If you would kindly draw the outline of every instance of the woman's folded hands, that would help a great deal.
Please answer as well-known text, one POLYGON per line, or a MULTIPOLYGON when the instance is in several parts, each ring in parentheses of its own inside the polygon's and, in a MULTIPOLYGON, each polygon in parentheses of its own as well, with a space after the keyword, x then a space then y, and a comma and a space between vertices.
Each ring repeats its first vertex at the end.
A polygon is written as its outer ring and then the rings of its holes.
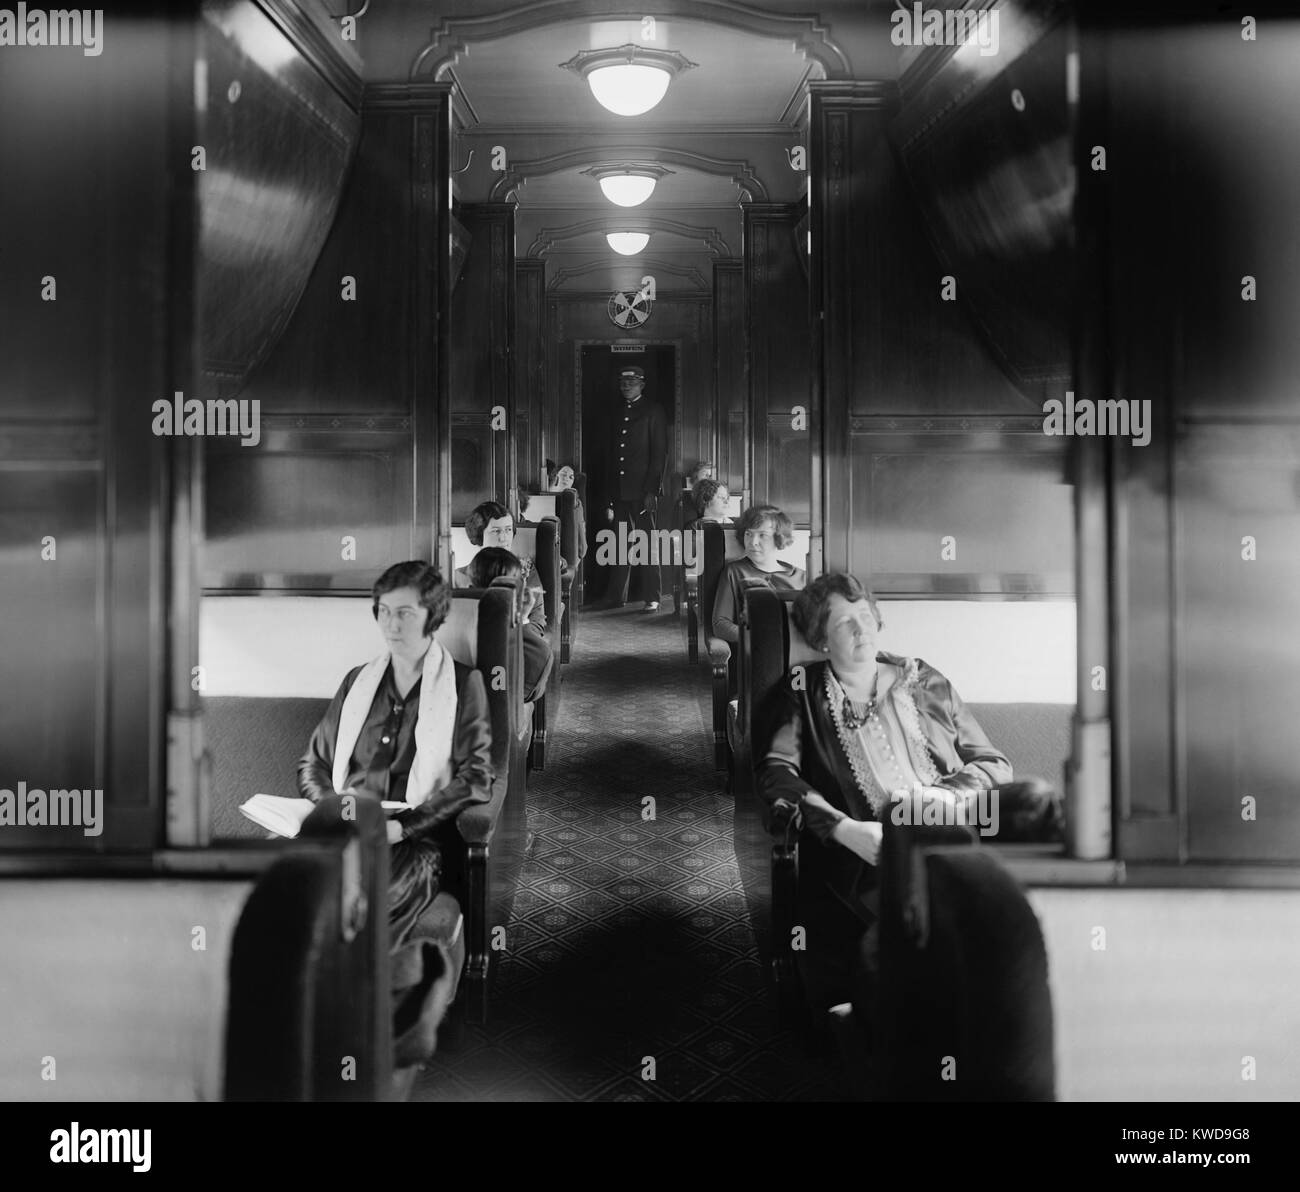
POLYGON ((884 826, 877 821, 858 821, 838 811, 822 796, 813 790, 803 796, 803 806, 818 812, 840 817, 831 833, 831 838, 849 849, 867 863, 874 865, 878 862, 884 826))

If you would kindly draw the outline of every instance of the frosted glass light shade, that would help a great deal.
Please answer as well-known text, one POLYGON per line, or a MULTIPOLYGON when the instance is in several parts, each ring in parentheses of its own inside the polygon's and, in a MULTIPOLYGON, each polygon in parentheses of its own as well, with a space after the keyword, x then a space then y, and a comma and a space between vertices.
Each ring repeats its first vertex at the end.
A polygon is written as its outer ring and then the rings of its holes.
POLYGON ((660 67, 628 63, 596 68, 586 76, 595 99, 609 111, 622 116, 640 115, 654 108, 665 96, 671 77, 670 72, 660 67))
POLYGON ((648 243, 649 235, 645 233, 635 232, 613 232, 606 235, 607 242, 614 251, 624 255, 634 255, 642 251, 648 243))
POLYGON ((649 176, 629 174, 617 174, 599 178, 600 186, 606 198, 613 203, 621 207, 633 207, 645 202, 652 195, 658 180, 649 176))

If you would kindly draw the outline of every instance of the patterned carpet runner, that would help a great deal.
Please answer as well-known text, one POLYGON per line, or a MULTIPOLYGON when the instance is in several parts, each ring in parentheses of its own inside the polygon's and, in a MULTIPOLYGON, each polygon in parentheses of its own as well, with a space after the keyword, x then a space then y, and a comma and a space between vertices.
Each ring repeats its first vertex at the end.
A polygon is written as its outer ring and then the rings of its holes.
POLYGON ((732 799, 713 770, 707 668, 687 663, 682 624, 669 614, 645 615, 632 608, 583 616, 571 663, 565 667, 561 718, 550 736, 546 771, 529 775, 528 827, 535 836, 507 930, 506 951, 494 953, 495 972, 489 1025, 464 1027, 453 1050, 441 1050, 417 1079, 411 1100, 678 1101, 813 1100, 840 1096, 829 1061, 812 1058, 802 1038, 778 1029, 769 983, 760 962, 732 845, 732 799))

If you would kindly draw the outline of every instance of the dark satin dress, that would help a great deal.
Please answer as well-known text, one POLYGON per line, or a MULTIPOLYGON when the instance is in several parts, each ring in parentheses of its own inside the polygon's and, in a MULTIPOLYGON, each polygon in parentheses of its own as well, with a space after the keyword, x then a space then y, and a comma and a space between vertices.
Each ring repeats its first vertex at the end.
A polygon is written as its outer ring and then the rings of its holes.
MULTIPOLYGON (((452 778, 446 787, 401 817, 403 838, 391 846, 389 888, 390 945, 395 947, 404 940, 444 883, 442 841, 455 831, 455 816, 467 806, 491 800, 493 777, 490 713, 481 673, 456 662, 457 718, 452 743, 452 778)), ((403 698, 397 693, 390 662, 362 726, 348 766, 346 786, 355 787, 385 801, 403 801, 416 750, 415 731, 418 716, 421 680, 403 698)), ((297 769, 301 796, 317 802, 334 794, 332 771, 341 713, 346 698, 362 667, 349 671, 313 735, 297 769)))

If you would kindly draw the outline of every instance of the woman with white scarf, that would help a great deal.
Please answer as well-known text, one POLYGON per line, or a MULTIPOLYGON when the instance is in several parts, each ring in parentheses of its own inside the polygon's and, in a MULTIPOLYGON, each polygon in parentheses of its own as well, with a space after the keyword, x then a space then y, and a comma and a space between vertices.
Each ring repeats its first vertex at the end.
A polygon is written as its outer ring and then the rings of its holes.
POLYGON ((348 673, 314 733, 298 768, 300 794, 316 802, 333 795, 353 794, 406 805, 406 810, 389 812, 390 871, 389 910, 391 947, 399 946, 438 893, 442 878, 441 833, 454 830, 455 818, 467 805, 490 802, 493 779, 490 714, 483 678, 478 671, 455 662, 433 635, 448 615, 451 593, 436 569, 424 561, 409 561, 390 566, 373 585, 373 611, 385 644, 381 655, 348 673))

